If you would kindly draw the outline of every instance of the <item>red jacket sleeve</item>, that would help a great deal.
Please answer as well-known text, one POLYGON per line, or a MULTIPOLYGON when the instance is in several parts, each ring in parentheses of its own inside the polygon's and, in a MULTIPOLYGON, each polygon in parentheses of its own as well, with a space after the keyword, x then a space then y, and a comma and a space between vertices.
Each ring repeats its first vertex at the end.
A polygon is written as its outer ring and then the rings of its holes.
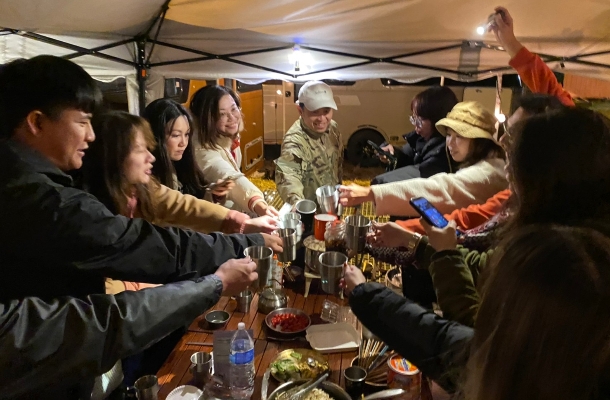
POLYGON ((520 51, 510 60, 509 65, 515 69, 525 84, 529 87, 532 92, 552 95, 556 97, 565 105, 571 107, 575 105, 571 95, 560 85, 552 71, 539 56, 522 47, 520 51))
POLYGON ((462 209, 458 209, 445 216, 449 220, 455 220, 457 225, 458 229, 465 230, 476 228, 486 222, 501 210, 505 202, 507 201, 511 194, 510 190, 507 189, 498 193, 487 200, 484 204, 472 205, 462 209))
MULTIPOLYGON (((505 202, 506 202, 512 193, 508 189, 497 193, 483 204, 474 204, 465 208, 454 210, 452 213, 444 215, 447 220, 455 220, 459 230, 468 230, 479 226, 486 222, 493 216, 501 210, 505 202)), ((396 222, 407 230, 425 235, 426 233, 421 224, 419 218, 410 219, 396 222)))

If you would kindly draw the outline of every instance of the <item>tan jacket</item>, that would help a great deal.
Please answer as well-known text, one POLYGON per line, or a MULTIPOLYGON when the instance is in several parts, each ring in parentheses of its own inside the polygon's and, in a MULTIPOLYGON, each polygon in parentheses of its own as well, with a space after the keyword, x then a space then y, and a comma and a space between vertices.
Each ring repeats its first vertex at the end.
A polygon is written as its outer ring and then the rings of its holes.
MULTIPOLYGON (((162 227, 176 227, 190 229, 203 233, 207 233, 215 231, 230 232, 236 232, 226 225, 230 210, 216 204, 188 195, 183 194, 176 190, 171 189, 166 186, 158 184, 152 184, 150 190, 154 190, 151 194, 155 215, 153 220, 149 222, 162 227)), ((142 218, 137 210, 133 217, 142 218)))
MULTIPOLYGON (((203 173, 207 182, 210 183, 215 182, 219 179, 224 179, 235 174, 240 173, 240 167, 233 158, 230 152, 232 140, 228 138, 221 138, 220 142, 211 149, 203 148, 198 142, 195 147, 195 154, 197 162, 203 173)), ((253 212, 255 204, 264 200, 263 194, 247 177, 243 176, 235 180, 235 186, 229 193, 226 198, 225 205, 229 208, 244 212, 253 212)))
MULTIPOLYGON (((248 219, 246 215, 189 195, 185 195, 176 190, 171 189, 163 185, 154 183, 150 185, 155 212, 155 216, 151 223, 163 227, 177 227, 189 229, 204 233, 218 231, 229 233, 238 231, 243 220, 248 219), (241 214, 242 218, 237 214, 241 214)), ((139 290, 159 285, 106 279, 106 294, 116 294, 126 290, 139 290)), ((133 218, 143 218, 137 208, 133 218)))

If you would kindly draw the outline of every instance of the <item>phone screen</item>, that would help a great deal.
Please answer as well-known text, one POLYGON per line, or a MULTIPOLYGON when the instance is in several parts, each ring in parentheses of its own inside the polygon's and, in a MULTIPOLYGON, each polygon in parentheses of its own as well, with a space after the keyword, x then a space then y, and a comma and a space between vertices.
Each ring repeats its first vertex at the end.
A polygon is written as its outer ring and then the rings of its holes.
POLYGON ((432 225, 439 228, 443 228, 448 225, 448 220, 426 199, 420 196, 420 198, 411 199, 411 203, 416 210, 432 225))

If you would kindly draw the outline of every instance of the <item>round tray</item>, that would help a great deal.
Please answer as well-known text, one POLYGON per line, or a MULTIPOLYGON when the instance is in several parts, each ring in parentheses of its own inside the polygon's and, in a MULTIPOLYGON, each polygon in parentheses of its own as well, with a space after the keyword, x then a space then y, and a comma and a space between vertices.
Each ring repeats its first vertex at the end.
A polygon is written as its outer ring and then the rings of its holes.
POLYGON ((265 324, 272 332, 285 335, 289 334, 291 335, 301 333, 305 331, 311 324, 311 319, 308 314, 306 314, 303 310, 295 308, 281 308, 269 312, 265 318, 265 324), (277 315, 285 314, 290 313, 297 315, 301 315, 307 318, 308 322, 307 326, 300 330, 291 332, 287 332, 276 329, 272 326, 271 322, 273 317, 277 315))
POLYGON ((314 350, 302 349, 289 349, 281 352, 272 360, 269 367, 271 370, 271 374, 277 381, 282 382, 305 379, 310 379, 320 375, 325 372, 330 370, 329 364, 325 357, 320 353, 314 350), (301 355, 301 359, 303 363, 306 363, 306 359, 309 357, 313 358, 320 366, 309 376, 304 376, 300 373, 296 373, 287 379, 286 379, 271 368, 273 364, 279 361, 293 358, 293 353, 297 353, 301 355))

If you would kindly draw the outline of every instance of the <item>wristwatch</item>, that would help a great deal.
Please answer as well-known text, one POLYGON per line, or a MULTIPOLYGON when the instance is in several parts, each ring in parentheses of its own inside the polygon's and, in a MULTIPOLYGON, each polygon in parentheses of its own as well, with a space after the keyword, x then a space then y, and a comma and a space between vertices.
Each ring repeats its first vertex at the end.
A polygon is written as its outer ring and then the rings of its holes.
POLYGON ((411 238, 407 243, 406 247, 408 251, 411 255, 415 253, 420 242, 423 236, 418 233, 413 232, 411 238))

